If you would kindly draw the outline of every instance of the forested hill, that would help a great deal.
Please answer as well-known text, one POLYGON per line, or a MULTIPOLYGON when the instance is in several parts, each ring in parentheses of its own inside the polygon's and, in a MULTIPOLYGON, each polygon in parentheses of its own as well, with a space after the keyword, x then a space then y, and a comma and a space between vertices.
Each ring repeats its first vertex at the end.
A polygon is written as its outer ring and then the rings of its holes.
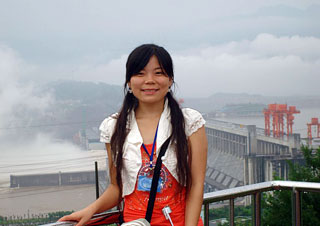
MULTIPOLYGON (((123 100, 123 87, 110 84, 79 81, 70 81, 62 80, 48 83, 39 90, 39 95, 44 95, 49 92, 55 101, 47 110, 45 114, 39 117, 32 114, 25 114, 25 120, 31 125, 40 125, 63 124, 63 126, 40 127, 41 129, 58 134, 59 138, 69 139, 82 128, 87 127, 98 127, 103 119, 113 113, 119 111, 123 100)), ((320 97, 296 96, 298 97, 268 97, 259 95, 239 94, 218 93, 206 98, 184 98, 183 107, 191 107, 196 109, 203 113, 207 113, 215 110, 220 109, 229 104, 244 104, 248 103, 255 104, 286 103, 289 105, 295 105, 299 108, 303 106, 307 107, 314 106, 320 106, 320 97)))
POLYGON ((54 100, 54 104, 47 109, 47 113, 42 117, 32 120, 32 124, 55 124, 59 125, 62 124, 66 126, 46 127, 45 128, 48 132, 52 132, 62 139, 71 139, 73 135, 83 128, 98 127, 104 118, 108 117, 111 114, 119 111, 123 100, 123 87, 104 83, 99 83, 80 81, 59 80, 59 81, 50 82, 40 88, 39 92, 40 96, 49 93, 54 100))
MULTIPOLYGON (((74 81, 62 80, 48 83, 45 87, 45 90, 49 90, 54 98, 61 103, 68 103, 72 105, 82 105, 97 108, 104 106, 108 106, 107 112, 110 113, 118 111, 123 100, 123 86, 111 85, 104 83, 99 83, 79 81, 74 81)), ((205 113, 214 110, 220 109, 230 104, 262 104, 266 105, 272 103, 285 103, 289 105, 294 105, 300 108, 311 108, 320 106, 320 96, 264 96, 255 94, 255 95, 244 93, 216 93, 208 97, 202 98, 184 98, 184 107, 191 107, 205 113)))
POLYGON ((106 102, 106 103, 118 105, 118 103, 122 101, 123 93, 123 88, 119 86, 106 84, 107 83, 97 83, 81 81, 77 81, 59 80, 61 81, 56 81, 48 83, 45 87, 52 93, 57 101, 78 101, 84 104, 90 105, 94 103, 102 103, 106 102))

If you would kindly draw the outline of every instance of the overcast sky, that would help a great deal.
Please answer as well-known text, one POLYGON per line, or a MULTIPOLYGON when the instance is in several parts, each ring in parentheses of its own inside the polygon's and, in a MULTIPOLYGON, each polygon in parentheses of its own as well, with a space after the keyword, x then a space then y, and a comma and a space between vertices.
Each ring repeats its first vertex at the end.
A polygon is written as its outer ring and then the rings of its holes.
POLYGON ((31 104, 39 103, 48 104, 47 99, 35 99, 31 94, 32 86, 37 84, 59 79, 67 79, 91 81, 122 85, 124 80, 126 58, 131 50, 142 43, 154 43, 164 46, 171 54, 174 60, 176 81, 178 85, 178 95, 184 97, 206 97, 218 92, 244 93, 268 95, 291 95, 300 94, 319 95, 320 73, 320 6, 319 0, 270 0, 266 1, 244 0, 173 1, 169 0, 158 1, 142 0, 131 1, 117 0, 0 0, 0 88, 2 101, 16 89, 16 98, 27 95, 31 97, 31 104), (5 97, 3 90, 8 90, 5 97))

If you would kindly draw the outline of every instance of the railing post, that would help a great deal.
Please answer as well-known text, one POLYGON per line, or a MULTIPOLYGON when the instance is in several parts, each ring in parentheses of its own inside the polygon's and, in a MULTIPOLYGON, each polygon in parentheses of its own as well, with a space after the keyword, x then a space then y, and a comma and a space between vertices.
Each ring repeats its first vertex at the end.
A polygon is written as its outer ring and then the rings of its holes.
POLYGON ((98 164, 96 160, 95 162, 95 175, 96 189, 96 199, 100 198, 99 197, 99 183, 98 168, 98 164))
POLYGON ((293 188, 292 191, 292 225, 295 226, 301 226, 301 192, 295 188, 293 188))
POLYGON ((204 226, 209 226, 209 203, 205 203, 204 206, 204 226))
POLYGON ((260 226, 261 224, 261 194, 262 193, 258 192, 253 195, 252 194, 253 200, 253 207, 254 205, 253 212, 253 222, 255 226, 260 226))
POLYGON ((230 207, 229 218, 230 226, 234 226, 234 200, 232 197, 229 201, 229 209, 230 207))

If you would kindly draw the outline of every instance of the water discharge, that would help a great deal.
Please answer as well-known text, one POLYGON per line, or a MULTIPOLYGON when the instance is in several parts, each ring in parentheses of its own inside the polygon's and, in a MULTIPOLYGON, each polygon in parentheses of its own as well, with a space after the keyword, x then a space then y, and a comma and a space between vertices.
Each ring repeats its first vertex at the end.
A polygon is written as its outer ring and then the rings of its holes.
POLYGON ((69 142, 53 140, 50 136, 41 134, 43 135, 38 135, 34 141, 26 144, 25 145, 12 143, 10 147, 1 147, 0 172, 0 190, 9 187, 10 175, 20 175, 33 174, 52 173, 78 171, 94 170, 94 162, 99 161, 99 166, 105 168, 106 164, 106 150, 86 151, 82 150, 78 147, 69 142))

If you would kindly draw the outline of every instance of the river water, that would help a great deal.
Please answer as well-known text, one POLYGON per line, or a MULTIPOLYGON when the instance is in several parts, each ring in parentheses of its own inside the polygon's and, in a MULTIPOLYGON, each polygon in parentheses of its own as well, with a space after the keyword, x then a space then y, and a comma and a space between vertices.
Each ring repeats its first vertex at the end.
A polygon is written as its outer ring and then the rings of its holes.
POLYGON ((106 169, 106 160, 107 156, 105 150, 100 150, 86 151, 78 149, 71 144, 67 145, 51 144, 57 148, 53 151, 45 148, 40 152, 36 152, 31 149, 26 148, 24 151, 18 150, 10 150, 6 151, 2 150, 0 162, 0 192, 8 189, 10 185, 10 175, 17 175, 36 174, 64 172, 83 171, 93 171, 95 168, 95 161, 98 162, 99 169, 106 169))
POLYGON ((55 140, 48 135, 42 135, 24 145, 14 142, 10 145, 6 145, 6 148, 0 146, 1 155, 0 162, 0 216, 23 216, 31 214, 36 214, 63 211, 77 210, 86 206, 95 200, 95 189, 94 185, 63 186, 40 187, 10 188, 10 175, 40 174, 64 172, 85 171, 95 171, 95 161, 98 161, 99 170, 106 170, 106 161, 107 155, 105 150, 97 150, 87 151, 79 149, 78 147, 68 142, 55 140))
MULTIPOLYGON (((53 140, 46 136, 39 136, 35 141, 23 146, 16 146, 13 142, 11 146, 16 148, 1 149, 0 168, 0 190, 9 187, 10 175, 36 174, 41 173, 51 173, 75 171, 88 170, 94 170, 94 162, 98 161, 100 167, 105 167, 106 155, 106 150, 86 151, 82 150, 68 142, 58 142, 53 140)), ((300 109, 301 113, 295 115, 293 130, 294 133, 300 133, 302 138, 307 137, 307 123, 310 122, 312 117, 316 117, 320 118, 320 107, 318 108, 300 109)), ((264 116, 259 117, 236 117, 232 118, 228 117, 224 118, 216 118, 219 120, 241 124, 248 125, 256 125, 257 127, 264 128, 264 116)), ((314 127, 312 131, 314 136, 316 135, 316 128, 314 127)))

